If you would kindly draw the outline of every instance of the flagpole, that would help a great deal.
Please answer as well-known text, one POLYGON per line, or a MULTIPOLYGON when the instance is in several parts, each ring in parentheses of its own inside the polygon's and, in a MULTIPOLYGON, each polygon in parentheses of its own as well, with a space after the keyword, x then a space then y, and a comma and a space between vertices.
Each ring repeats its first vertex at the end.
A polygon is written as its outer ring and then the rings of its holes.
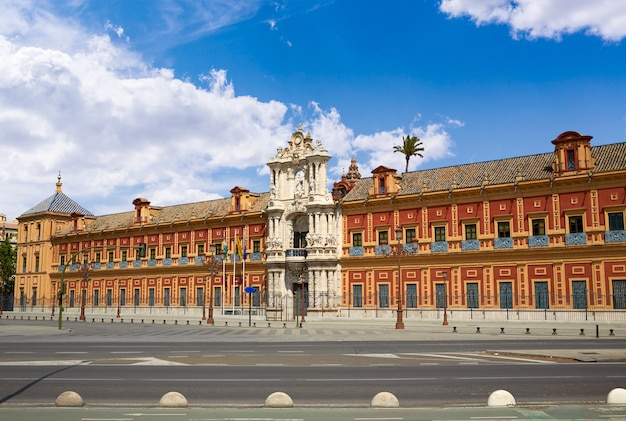
POLYGON ((226 281, 227 275, 226 271, 227 267, 226 264, 228 257, 228 245, 226 242, 226 231, 224 231, 223 246, 223 256, 222 260, 223 266, 222 271, 223 275, 222 282, 222 315, 226 314, 225 313, 225 303, 226 305, 225 297, 227 292, 226 289, 226 281))
POLYGON ((231 295, 232 301, 232 315, 235 316, 235 294, 236 274, 236 243, 235 245, 235 249, 233 255, 232 253, 233 267, 233 278, 231 295))

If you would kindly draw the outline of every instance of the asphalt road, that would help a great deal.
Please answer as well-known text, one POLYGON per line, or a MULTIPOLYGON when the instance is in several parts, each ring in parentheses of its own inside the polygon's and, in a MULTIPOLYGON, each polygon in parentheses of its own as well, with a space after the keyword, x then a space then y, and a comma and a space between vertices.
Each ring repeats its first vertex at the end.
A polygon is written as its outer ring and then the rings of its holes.
POLYGON ((457 333, 436 323, 407 324, 406 331, 395 331, 390 323, 307 323, 303 329, 279 325, 255 328, 231 326, 205 326, 165 323, 102 323, 68 322, 60 332, 53 321, 0 321, 0 419, 19 421, 36 419, 41 420, 212 420, 338 420, 391 419, 398 420, 455 419, 529 419, 540 418, 575 419, 626 418, 626 407, 604 405, 609 390, 626 385, 626 344, 623 325, 600 325, 600 339, 593 336, 594 325, 558 324, 559 334, 553 335, 553 324, 481 323, 481 334, 476 333, 476 324, 459 324, 457 333), (519 405, 509 408, 485 408, 489 393, 502 388, 512 393, 519 405), (51 408, 57 396, 68 389, 78 391, 88 405, 82 408, 51 408), (180 391, 188 400, 190 408, 172 409, 157 407, 159 398, 168 391, 180 391), (400 401, 401 409, 368 408, 371 398, 380 391, 391 391, 400 401), (275 391, 286 391, 294 401, 294 409, 263 408, 264 399, 275 391), (580 335, 581 326, 588 330, 586 335, 580 335), (608 336, 610 327, 618 334, 608 336))
POLYGON ((50 404, 65 390, 77 390, 88 404, 156 404, 161 396, 170 391, 177 391, 183 394, 191 405, 233 405, 262 404, 271 393, 281 391, 288 393, 296 403, 311 405, 367 405, 375 394, 382 391, 392 392, 404 406, 416 406, 485 404, 490 393, 499 389, 509 390, 519 404, 599 402, 606 399, 607 394, 613 387, 621 387, 626 381, 626 372, 621 364, 555 363, 479 363, 475 365, 436 365, 432 363, 409 365, 368 364, 347 366, 337 365, 303 366, 291 365, 139 366, 82 364, 71 366, 3 366, 0 387, 0 402, 14 404, 50 404))

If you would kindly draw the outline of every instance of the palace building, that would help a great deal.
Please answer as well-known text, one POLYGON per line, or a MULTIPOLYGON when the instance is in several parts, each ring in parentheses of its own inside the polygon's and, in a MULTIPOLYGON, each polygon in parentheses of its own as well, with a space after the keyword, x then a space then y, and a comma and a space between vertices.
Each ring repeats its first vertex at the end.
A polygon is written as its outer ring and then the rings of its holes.
POLYGON ((60 175, 54 194, 18 217, 18 263, 15 287, 15 310, 58 307, 58 296, 67 312, 140 314, 197 313, 207 307, 222 314, 241 314, 249 310, 270 320, 292 320, 297 317, 390 317, 403 312, 407 318, 440 318, 442 309, 453 317, 472 317, 475 311, 504 313, 510 310, 546 317, 548 310, 588 316, 588 311, 617 313, 626 308, 626 142, 592 147, 591 137, 567 131, 552 141, 552 151, 548 153, 404 173, 380 165, 363 179, 354 158, 347 174, 330 189, 326 168, 331 157, 324 146, 299 128, 269 162, 269 192, 255 193, 236 185, 228 198, 171 206, 155 206, 147 198, 135 198, 126 213, 96 216, 63 194, 60 175))

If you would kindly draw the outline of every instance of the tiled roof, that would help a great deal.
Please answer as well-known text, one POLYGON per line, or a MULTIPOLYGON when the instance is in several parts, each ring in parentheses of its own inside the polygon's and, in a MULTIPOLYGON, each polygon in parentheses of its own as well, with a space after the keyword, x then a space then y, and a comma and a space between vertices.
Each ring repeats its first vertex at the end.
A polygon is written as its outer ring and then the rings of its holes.
MULTIPOLYGON (((159 207, 153 219, 151 219, 150 224, 166 225, 176 221, 204 218, 208 216, 211 217, 218 217, 228 215, 231 202, 231 197, 219 199, 171 206, 159 207)), ((99 216, 85 228, 85 232, 96 232, 104 230, 123 229, 134 225, 134 211, 105 215, 99 216)), ((259 211, 267 207, 269 197, 269 193, 262 193, 257 198, 252 205, 249 211, 259 211)))
MULTIPOLYGON (((399 195, 412 194, 418 194, 422 191, 427 192, 448 190, 452 184, 456 182, 456 189, 481 187, 486 176, 489 185, 514 183, 517 175, 522 176, 522 181, 549 180, 552 173, 551 165, 554 160, 554 153, 540 154, 475 163, 403 173, 400 183, 401 189, 399 195)), ((595 166, 594 173, 598 173, 626 169, 626 142, 592 147, 591 153, 595 160, 595 166)), ((369 188, 373 185, 373 177, 359 180, 353 189, 344 196, 343 202, 364 200, 368 195, 369 188)))
POLYGON ((55 213, 70 214, 76 212, 86 216, 94 216, 91 212, 83 207, 61 192, 55 192, 54 194, 22 214, 21 217, 36 214, 50 212, 55 213))

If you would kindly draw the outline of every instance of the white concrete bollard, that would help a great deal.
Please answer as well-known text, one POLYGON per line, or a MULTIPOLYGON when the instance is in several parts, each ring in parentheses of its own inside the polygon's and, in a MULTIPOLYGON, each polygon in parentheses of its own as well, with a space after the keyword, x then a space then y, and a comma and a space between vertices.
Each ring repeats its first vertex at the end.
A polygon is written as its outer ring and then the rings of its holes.
POLYGON ((188 403, 184 395, 178 392, 168 392, 162 396, 159 402, 159 407, 167 407, 174 408, 187 407, 188 403))
POLYGON ((607 404, 615 405, 620 404, 626 404, 626 389, 622 388, 615 388, 611 390, 607 396, 607 404))
POLYGON ((492 407, 515 406, 516 404, 515 400, 512 394, 505 390, 496 390, 489 395, 487 406, 492 407))
POLYGON ((55 402, 55 406, 60 407, 80 407, 84 406, 84 402, 81 396, 77 393, 73 391, 65 391, 58 396, 55 402))
POLYGON ((400 406, 399 402, 396 396, 389 392, 378 392, 372 399, 370 405, 371 407, 382 408, 396 408, 400 406))
POLYGON ((293 401, 290 396, 283 392, 275 392, 268 396, 265 402, 265 407, 276 408, 289 408, 293 407, 293 401))

